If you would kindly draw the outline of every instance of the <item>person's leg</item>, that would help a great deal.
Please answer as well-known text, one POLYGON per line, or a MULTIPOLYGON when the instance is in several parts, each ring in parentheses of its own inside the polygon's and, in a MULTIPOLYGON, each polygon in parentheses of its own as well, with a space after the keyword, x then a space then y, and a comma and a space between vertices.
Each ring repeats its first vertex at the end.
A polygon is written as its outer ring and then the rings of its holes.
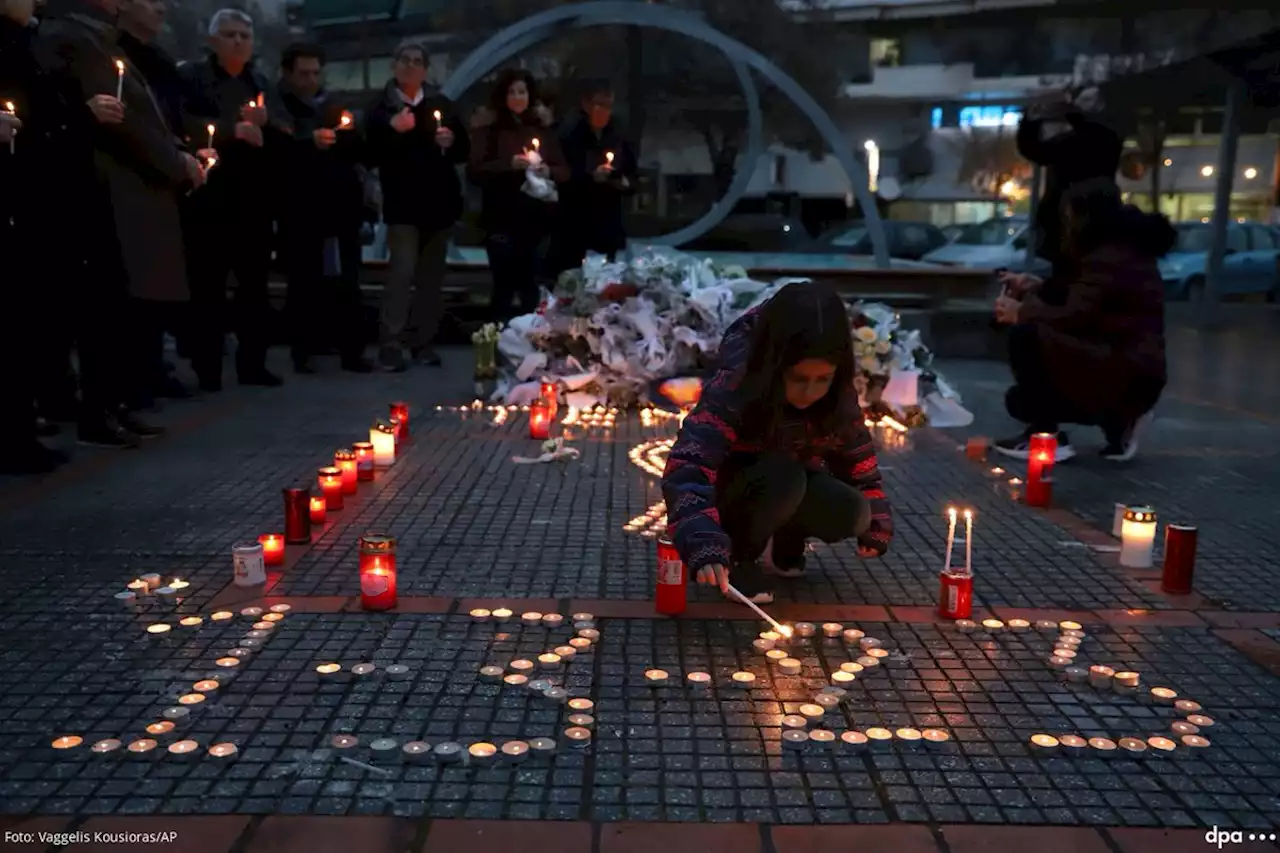
POLYGON ((717 503, 722 525, 732 542, 732 576, 734 585, 746 595, 765 592, 759 560, 768 542, 791 521, 804 501, 808 482, 808 473, 799 462, 781 454, 763 454, 753 462, 735 473, 718 489, 717 503))
POLYGON ((118 448, 138 447, 139 438, 123 429, 117 419, 123 396, 121 381, 126 371, 134 369, 124 354, 119 336, 132 332, 126 325, 129 314, 120 279, 113 279, 111 270, 95 263, 78 289, 76 333, 76 344, 81 383, 81 402, 78 423, 78 439, 81 444, 118 448))
POLYGON ((514 252, 512 236, 501 232, 487 235, 485 242, 492 282, 491 298, 489 307, 492 320, 498 322, 505 321, 509 315, 511 303, 515 295, 515 277, 512 272, 514 252))
POLYGON ((345 229, 339 238, 340 271, 335 283, 334 296, 336 316, 348 320, 340 326, 338 343, 342 369, 349 372, 366 373, 372 371, 372 365, 365 357, 365 317, 359 282, 362 262, 362 247, 359 222, 345 229))
POLYGON ((266 358, 271 339, 272 310, 270 305, 269 286, 273 237, 270 220, 250 222, 236 232, 233 254, 233 271, 237 282, 233 307, 234 325, 237 341, 235 362, 239 384, 273 387, 282 384, 280 379, 266 369, 266 358))
POLYGON ((1090 419, 1079 413, 1071 413, 1064 408, 1054 387, 1037 328, 1029 324, 1016 324, 1009 329, 1009 360, 1015 383, 1006 392, 1006 410, 1012 418, 1027 425, 1020 435, 994 442, 993 449, 1012 458, 1024 459, 1029 456, 1030 436, 1036 433, 1052 433, 1058 436, 1057 461, 1064 461, 1076 455, 1067 436, 1060 428, 1062 422, 1089 423, 1090 419))
POLYGON ((437 334, 443 313, 443 285, 447 267, 447 251, 451 234, 449 229, 444 229, 423 237, 417 259, 412 306, 405 343, 413 354, 424 363, 431 366, 437 366, 442 362, 432 346, 437 334))
POLYGON ((804 573, 806 539, 813 538, 829 543, 855 539, 868 531, 871 524, 871 505, 858 489, 828 474, 820 472, 809 472, 804 499, 791 519, 774 534, 772 551, 775 574, 785 577, 801 577, 804 573))
POLYGON ((518 237, 518 257, 513 264, 512 272, 516 275, 515 289, 521 314, 530 314, 537 310, 539 299, 539 270, 541 265, 539 252, 541 240, 539 234, 525 234, 518 237))
POLYGON ((1108 414, 1098 419, 1104 433, 1106 443, 1101 453, 1102 457, 1110 461, 1127 462, 1136 455, 1140 437, 1152 419, 1151 414, 1165 387, 1165 380, 1158 378, 1143 378, 1131 382, 1125 396, 1124 410, 1108 414))
POLYGON ((387 227, 387 244, 390 257, 388 275, 380 304, 379 361, 384 369, 398 372, 407 368, 403 339, 409 320, 416 274, 421 252, 420 229, 414 225, 394 224, 387 227))
POLYGON ((286 224, 284 231, 286 273, 287 277, 286 314, 290 331, 291 353, 295 371, 301 373, 315 373, 314 358, 317 348, 316 323, 322 319, 322 312, 318 309, 323 285, 323 238, 305 223, 291 222, 286 224))
POLYGON ((222 389, 223 361, 226 326, 226 300, 227 278, 230 267, 227 255, 236 249, 226 244, 230 236, 223 232, 223 221, 207 212, 191 207, 184 222, 191 297, 188 328, 191 364, 201 389, 207 392, 216 392, 222 389))

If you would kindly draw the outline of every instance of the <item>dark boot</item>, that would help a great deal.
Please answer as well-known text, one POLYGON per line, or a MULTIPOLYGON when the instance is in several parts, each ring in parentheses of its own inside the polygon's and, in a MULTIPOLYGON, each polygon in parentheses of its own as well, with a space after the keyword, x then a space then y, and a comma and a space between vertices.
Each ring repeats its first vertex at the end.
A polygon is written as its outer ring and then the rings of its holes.
POLYGON ((140 440, 138 436, 122 427, 115 417, 105 414, 83 419, 78 423, 77 438, 79 444, 91 446, 118 449, 133 449, 140 446, 140 440))

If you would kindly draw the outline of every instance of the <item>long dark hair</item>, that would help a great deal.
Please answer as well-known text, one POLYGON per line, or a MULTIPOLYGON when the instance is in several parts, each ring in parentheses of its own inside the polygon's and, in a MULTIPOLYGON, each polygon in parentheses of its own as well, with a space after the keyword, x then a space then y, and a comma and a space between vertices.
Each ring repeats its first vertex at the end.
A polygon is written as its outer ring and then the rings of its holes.
POLYGON ((1167 217, 1157 213, 1146 213, 1123 202, 1120 188, 1110 179, 1098 178, 1070 187, 1063 195, 1061 203, 1061 247, 1065 256, 1075 260, 1104 245, 1124 244, 1149 257, 1160 258, 1176 244, 1177 234, 1167 217))
POLYGON ((509 68, 500 72, 489 94, 487 105, 494 118, 494 125, 510 127, 537 122, 533 109, 538 99, 537 83, 532 74, 526 70, 517 68, 509 68), (507 98, 510 87, 517 81, 523 81, 527 87, 529 105, 523 114, 517 116, 507 107, 507 98))
POLYGON ((760 434, 768 444, 776 439, 787 408, 785 397, 785 370, 805 359, 820 359, 831 363, 836 369, 831 389, 822 399, 805 410, 804 416, 819 434, 832 435, 841 431, 850 417, 861 417, 854 385, 854 362, 850 323, 845 302, 833 288, 819 283, 802 282, 786 285, 761 307, 748 358, 743 383, 746 399, 744 423, 748 432, 760 434))

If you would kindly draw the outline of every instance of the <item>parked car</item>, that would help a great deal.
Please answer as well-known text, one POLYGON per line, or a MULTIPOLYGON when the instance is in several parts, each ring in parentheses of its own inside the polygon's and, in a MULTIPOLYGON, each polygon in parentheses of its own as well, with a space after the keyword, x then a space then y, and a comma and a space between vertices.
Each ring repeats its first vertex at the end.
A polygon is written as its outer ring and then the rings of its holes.
MULTIPOLYGON (((939 228, 929 223, 885 220, 884 225, 890 257, 917 260, 921 259, 925 254, 946 244, 948 240, 939 228)), ((815 251, 864 255, 873 255, 873 250, 869 229, 863 221, 842 223, 826 231, 818 239, 818 245, 815 251)))
POLYGON ((814 241, 800 220, 792 217, 768 213, 762 214, 735 214, 728 216, 707 233, 682 247, 683 252, 808 252, 813 250, 814 241))
POLYGON ((969 225, 951 242, 925 254, 921 260, 932 263, 976 269, 1007 269, 1042 274, 1048 270, 1049 264, 1037 258, 1028 267, 1027 248, 1030 231, 1028 219, 1022 216, 996 218, 969 225))
MULTIPOLYGON (((1253 223, 1229 223, 1219 296, 1231 296, 1261 294, 1274 298, 1280 294, 1280 232, 1270 226, 1253 223)), ((1178 241, 1175 248, 1159 262, 1167 296, 1172 299, 1186 299, 1198 301, 1204 293, 1208 256, 1212 239, 1211 225, 1198 223, 1177 223, 1178 241)))
POLYGON ((952 224, 941 228, 942 231, 948 243, 954 242, 965 230, 969 226, 952 224))

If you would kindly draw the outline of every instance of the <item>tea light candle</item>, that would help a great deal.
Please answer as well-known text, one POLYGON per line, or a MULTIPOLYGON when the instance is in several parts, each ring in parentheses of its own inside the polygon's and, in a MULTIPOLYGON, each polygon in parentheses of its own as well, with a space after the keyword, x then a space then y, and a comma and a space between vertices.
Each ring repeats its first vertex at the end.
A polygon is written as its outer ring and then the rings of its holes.
POLYGON ((1138 687, 1140 682, 1140 676, 1138 672, 1125 671, 1115 673, 1112 679, 1112 687, 1118 694, 1127 695, 1134 693, 1138 687))
POLYGON ((578 652, 581 653, 588 651, 592 644, 591 640, 581 637, 574 637, 568 641, 568 644, 578 652))
POLYGON ((580 612, 572 614, 572 619, 576 625, 576 623, 594 623, 596 618, 594 614, 587 612, 580 612))
POLYGON ((531 626, 540 625, 544 614, 534 611, 526 612, 521 615, 521 620, 523 624, 531 626))
POLYGON ((823 623, 822 628, 824 636, 828 638, 840 638, 844 629, 842 624, 838 623, 829 622, 827 623, 823 623))
POLYGON ((219 681, 215 679, 204 679, 194 683, 192 688, 194 691, 202 693, 216 691, 221 685, 219 681))
POLYGON ((148 724, 145 729, 147 733, 153 736, 158 736, 170 733, 175 730, 176 725, 173 721, 167 720, 162 720, 148 724))
POLYGON ((1049 665, 1055 669, 1062 669, 1069 665, 1074 657, 1074 654, 1068 656, 1059 654, 1055 654, 1048 659, 1049 665))
POLYGON ((865 748, 868 742, 867 736, 859 731, 849 730, 841 733, 840 737, 841 745, 855 752, 860 751, 865 748))
POLYGON ((251 657, 252 653, 249 649, 241 648, 234 648, 227 651, 227 655, 242 660, 246 658, 251 657))
POLYGON ((1003 631, 1005 626, 1003 621, 996 619, 986 619, 981 622, 984 629, 991 633, 997 633, 1003 631))
POLYGON ((1028 631, 1032 624, 1027 620, 1018 618, 1008 620, 1007 625, 1009 630, 1020 633, 1028 631))
POLYGON ((1109 739, 1104 737, 1093 737, 1088 740, 1088 745, 1099 758, 1108 758, 1114 756, 1118 750, 1118 746, 1115 741, 1109 739))
POLYGON ((471 762, 481 766, 489 764, 495 757, 499 751, 494 744, 486 742, 478 742, 471 744, 468 748, 468 754, 471 762))
POLYGON ((376 671, 376 665, 371 663, 360 663, 351 667, 352 674, 359 676, 363 676, 371 674, 376 671))
POLYGON ((1145 742, 1139 738, 1125 737, 1119 740, 1118 745, 1121 753, 1130 758, 1140 758, 1147 752, 1147 746, 1145 742))
POLYGON ((138 578, 126 585, 126 590, 134 595, 135 599, 145 596, 149 593, 149 587, 144 581, 138 578))
POLYGON ((503 759, 512 763, 519 763, 524 761, 527 757, 530 750, 529 744, 523 741, 516 741, 505 742, 501 749, 503 759))
POLYGON ((530 751, 535 755, 548 756, 556 752, 557 745, 556 741, 551 738, 540 737, 529 740, 530 751))
POLYGON ((336 663, 326 663, 315 666, 315 671, 322 675, 330 675, 338 673, 341 669, 341 665, 336 663))
POLYGON ((563 615, 556 613, 552 613, 548 614, 544 614, 541 621, 544 627, 551 628, 556 628, 562 625, 564 621, 563 615))
POLYGON ((829 730, 821 729, 815 729, 808 732, 808 738, 809 742, 814 744, 821 748, 830 747, 834 742, 836 738, 835 734, 829 730))
POLYGON ((1033 750, 1039 752, 1055 752, 1059 746, 1059 740, 1051 735, 1045 734, 1036 734, 1031 736, 1030 741, 1033 750))
POLYGON ((188 706, 202 703, 206 700, 206 696, 202 693, 189 693, 181 696, 177 699, 180 705, 188 706))
POLYGON ((856 662, 866 669, 879 666, 880 662, 878 658, 870 655, 858 657, 856 662))
POLYGON ((154 590, 154 594, 162 603, 171 605, 177 603, 178 594, 177 590, 167 586, 163 586, 154 590))
POLYGON ((843 688, 852 685, 856 680, 857 676, 853 673, 840 670, 832 673, 830 681, 834 685, 843 688))
POLYGON ((1150 696, 1156 703, 1166 705, 1172 705, 1177 697, 1176 691, 1165 687, 1153 687, 1150 692, 1150 696))
POLYGON ((485 622, 489 620, 492 614, 490 610, 478 608, 470 611, 470 616, 473 621, 480 622, 485 622))
POLYGON ((592 735, 590 730, 582 727, 574 726, 564 730, 563 735, 569 743, 572 748, 578 749, 582 749, 586 747, 591 743, 592 735))
POLYGON ((503 668, 495 665, 488 665, 479 668, 479 677, 481 681, 488 683, 496 683, 500 681, 504 673, 503 668))
POLYGON ((410 675, 410 669, 407 665, 399 664, 392 664, 385 667, 384 671, 388 678, 393 681, 402 681, 408 679, 410 675))
POLYGON ((1175 701, 1175 709, 1183 713, 1193 713, 1202 710, 1201 704, 1193 700, 1185 699, 1179 699, 1175 701))
POLYGON ((1191 748, 1206 748, 1211 745, 1209 740, 1202 736, 1194 734, 1190 734, 1181 737, 1181 743, 1185 746, 1191 748))
POLYGON ((593 716, 589 714, 578 713, 569 715, 567 721, 570 726, 574 726, 593 729, 595 720, 593 716))
POLYGON ((529 680, 527 676, 517 673, 507 674, 503 679, 503 682, 510 687, 521 687, 526 686, 529 680))
POLYGON ((1195 726, 1202 728, 1212 727, 1216 723, 1211 717, 1197 714, 1193 714, 1186 717, 1187 722, 1195 726))
POLYGON ((1083 667, 1073 666, 1068 666, 1063 669, 1063 673, 1067 681, 1071 683, 1084 683, 1090 681, 1090 672, 1083 667))
POLYGON ((1052 631, 1058 628, 1057 623, 1050 620, 1038 620, 1035 624, 1036 631, 1047 632, 1052 631))
POLYGON ((210 615, 211 622, 223 622, 228 621, 234 618, 234 613, 230 611, 217 611, 210 615))
POLYGON ((194 756, 199 747, 196 741, 187 739, 177 741, 169 745, 167 750, 170 755, 175 757, 194 756))
POLYGON ((507 608, 495 608, 491 614, 494 621, 501 622, 509 621, 513 615, 513 611, 507 608))
POLYGON ((841 633, 846 644, 855 645, 859 643, 865 636, 865 632, 855 628, 846 629, 841 633))
POLYGON ((130 742, 126 748, 131 757, 148 758, 154 756, 154 751, 158 745, 156 740, 144 738, 130 742))
POLYGON ((1168 754, 1173 752, 1176 748, 1177 743, 1169 738, 1161 736, 1152 736, 1147 739, 1147 743, 1150 748, 1160 754, 1168 754))
POLYGON ((808 736, 805 731, 791 729, 782 732, 781 739, 784 749, 795 750, 802 750, 808 743, 808 736))
POLYGON ((422 741, 411 741, 406 743, 401 747, 401 751, 403 758, 411 763, 422 763, 430 755, 431 749, 429 743, 422 741))
POLYGON ((538 655, 538 664, 541 669, 551 671, 560 669, 562 661, 560 655, 549 652, 538 655))
POLYGON ((897 729, 895 733, 896 738, 911 744, 918 743, 922 738, 921 732, 916 729, 907 727, 897 729))
POLYGON ((526 685, 527 689, 532 693, 543 694, 553 686, 550 681, 543 679, 535 679, 537 680, 528 681, 526 685))
POLYGON ((778 671, 785 675, 799 675, 801 671, 802 665, 800 661, 796 659, 788 657, 777 660, 777 665, 778 671))
POLYGON ((179 625, 183 627, 191 628, 200 626, 203 622, 203 618, 201 616, 186 616, 179 620, 179 625))
POLYGON ((865 636, 859 640, 859 645, 862 650, 867 651, 880 648, 882 644, 879 639, 872 637, 865 637, 865 636))
POLYGON ((786 650, 774 649, 765 653, 766 658, 771 662, 776 663, 789 657, 789 654, 786 650))
POLYGON ((816 632, 816 628, 813 623, 803 622, 799 622, 795 624, 793 631, 795 636, 806 638, 812 637, 816 632))
POLYGON ((955 626, 959 632, 966 634, 972 633, 977 629, 977 622, 967 619, 955 620, 955 626))
POLYGON ((147 626, 146 631, 149 634, 157 636, 167 635, 173 627, 165 623, 154 623, 147 626))
POLYGON ((215 665, 224 668, 230 668, 237 667, 241 661, 235 657, 221 657, 215 660, 215 665))
POLYGON ((821 705, 814 703, 804 703, 799 706, 798 713, 803 717, 810 721, 814 721, 820 719, 825 715, 826 709, 821 705))
POLYGON ((64 750, 79 747, 83 742, 83 738, 75 735, 61 736, 53 740, 51 744, 52 748, 59 750, 64 750))
POLYGON ((576 712, 591 712, 594 708, 594 703, 592 699, 576 697, 568 701, 568 708, 576 712))
POLYGON ((855 675, 859 674, 865 671, 865 667, 861 664, 855 661, 847 661, 840 664, 839 670, 845 673, 855 675))
POLYGON ((163 585, 161 576, 157 573, 146 573, 148 574, 141 575, 139 579, 147 585, 148 589, 153 591, 159 588, 163 585))
POLYGON ((753 648, 756 652, 763 653, 772 649, 774 644, 770 641, 758 638, 752 641, 753 648))
POLYGON ((1083 626, 1077 622, 1068 620, 1058 622, 1058 627, 1062 632, 1071 631, 1081 631, 1083 626))
MULTIPOLYGON (((284 611, 275 611, 269 613, 263 614, 261 618, 263 622, 274 623, 284 620, 284 611)), ((283 605, 284 607, 288 607, 288 605, 283 605)))
POLYGON ((517 659, 511 661, 508 666, 511 671, 517 673, 526 674, 532 671, 535 667, 534 662, 526 659, 517 659))
POLYGON ((705 688, 711 685, 712 679, 711 674, 704 672, 691 672, 686 675, 686 679, 691 687, 700 688, 705 688))
POLYGON ((248 618, 257 619, 263 615, 264 611, 262 607, 253 606, 243 608, 240 612, 240 615, 248 618))
POLYGON ((946 731, 935 729, 926 729, 921 732, 924 741, 933 744, 939 744, 949 742, 951 737, 946 731))
POLYGON ((461 759, 463 751, 463 747, 459 744, 455 742, 442 742, 433 748, 432 753, 437 761, 444 764, 455 763, 461 759))
POLYGON ((568 693, 564 688, 556 687, 551 687, 543 692, 543 697, 552 704, 562 704, 568 699, 568 693))
POLYGON ((1178 736, 1198 734, 1200 730, 1199 727, 1192 723, 1180 720, 1172 722, 1170 728, 1174 735, 1178 736))
POLYGON ((738 671, 731 674, 731 680, 734 687, 743 688, 743 689, 755 686, 756 681, 756 677, 753 673, 742 671, 738 671))
POLYGON ((1111 685, 1115 672, 1112 668, 1102 665, 1094 665, 1089 668, 1089 678, 1092 686, 1099 689, 1108 689, 1111 685))
POLYGON ((1088 747, 1088 740, 1078 735, 1069 734, 1063 735, 1058 738, 1060 744, 1069 755, 1081 755, 1088 747))
POLYGON ((1066 629, 1061 632, 1061 637, 1078 641, 1081 641, 1087 637, 1084 631, 1080 629, 1066 629))
POLYGON ((644 672, 644 677, 649 687, 662 687, 667 685, 669 680, 669 672, 659 669, 649 669, 644 672))
POLYGON ((269 632, 273 631, 275 627, 275 622, 265 620, 257 622, 252 625, 253 630, 249 633, 257 637, 264 637, 269 635, 269 632))
POLYGON ((591 628, 581 629, 577 632, 577 637, 588 640, 593 643, 599 641, 600 635, 599 631, 591 628))
POLYGON ((109 754, 114 753, 121 748, 122 743, 119 739, 109 738, 95 742, 90 748, 91 752, 97 754, 109 754))
POLYGON ((867 650, 867 657, 875 659, 878 661, 882 661, 889 656, 890 653, 886 650, 881 648, 873 648, 867 650))
POLYGON ((870 744, 878 746, 882 746, 887 744, 893 739, 893 734, 889 729, 881 727, 871 727, 866 730, 865 734, 870 744))
POLYGON ((1064 648, 1073 650, 1077 650, 1081 644, 1080 639, 1064 636, 1055 641, 1055 646, 1059 648, 1064 648))

